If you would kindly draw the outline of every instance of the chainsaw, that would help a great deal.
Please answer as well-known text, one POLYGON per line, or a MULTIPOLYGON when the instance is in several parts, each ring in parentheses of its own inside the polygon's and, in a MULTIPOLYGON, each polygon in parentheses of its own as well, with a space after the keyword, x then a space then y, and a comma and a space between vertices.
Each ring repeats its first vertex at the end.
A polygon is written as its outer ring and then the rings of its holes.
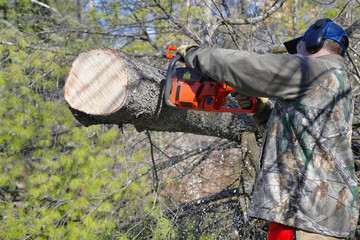
POLYGON ((218 82, 199 72, 193 69, 187 68, 175 68, 175 64, 181 59, 181 55, 171 55, 172 50, 176 51, 177 47, 169 46, 167 53, 167 58, 172 59, 168 67, 165 88, 165 101, 168 106, 176 108, 191 109, 195 110, 221 112, 244 113, 256 113, 257 99, 251 96, 249 97, 252 101, 252 105, 250 109, 244 109, 233 107, 229 107, 227 103, 229 93, 235 92, 233 88, 223 83, 218 82))

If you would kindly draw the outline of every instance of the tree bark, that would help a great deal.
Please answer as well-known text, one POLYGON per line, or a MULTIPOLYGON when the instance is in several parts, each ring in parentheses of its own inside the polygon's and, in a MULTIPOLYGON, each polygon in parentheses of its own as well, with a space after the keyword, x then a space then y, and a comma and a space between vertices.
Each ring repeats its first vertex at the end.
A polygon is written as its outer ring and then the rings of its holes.
POLYGON ((159 131, 183 132, 220 137, 240 142, 242 132, 253 131, 257 130, 250 115, 243 114, 208 112, 172 108, 166 105, 163 99, 163 92, 165 84, 166 71, 137 61, 130 58, 124 53, 109 49, 94 49, 80 54, 73 62, 66 80, 64 90, 64 97, 75 118, 82 124, 86 126, 97 124, 133 124, 139 129, 147 129, 159 131))

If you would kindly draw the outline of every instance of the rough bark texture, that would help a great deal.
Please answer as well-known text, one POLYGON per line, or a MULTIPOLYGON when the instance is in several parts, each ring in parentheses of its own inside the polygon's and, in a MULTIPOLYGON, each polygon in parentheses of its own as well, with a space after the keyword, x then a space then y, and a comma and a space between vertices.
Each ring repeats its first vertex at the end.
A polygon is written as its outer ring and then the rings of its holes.
POLYGON ((240 142, 242 131, 257 131, 250 115, 242 114, 207 112, 171 108, 166 105, 163 99, 163 92, 165 83, 166 71, 139 62, 130 58, 123 53, 108 49, 95 49, 80 54, 74 61, 67 77, 64 89, 64 97, 75 118, 82 124, 86 126, 97 124, 133 124, 139 129, 149 129, 159 131, 183 132, 220 137, 240 142))

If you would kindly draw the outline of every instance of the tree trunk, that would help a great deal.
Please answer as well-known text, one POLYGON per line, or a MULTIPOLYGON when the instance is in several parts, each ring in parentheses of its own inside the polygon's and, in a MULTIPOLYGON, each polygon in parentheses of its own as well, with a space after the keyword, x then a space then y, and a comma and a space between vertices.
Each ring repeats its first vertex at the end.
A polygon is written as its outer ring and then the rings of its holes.
POLYGON ((139 62, 130 58, 123 53, 108 49, 94 49, 80 54, 74 61, 67 77, 64 89, 64 97, 75 118, 82 124, 86 126, 97 124, 133 124, 139 129, 149 129, 159 131, 183 132, 220 137, 240 142, 242 131, 257 131, 250 115, 242 114, 207 112, 172 108, 166 105, 163 99, 163 92, 165 84, 166 71, 139 62))

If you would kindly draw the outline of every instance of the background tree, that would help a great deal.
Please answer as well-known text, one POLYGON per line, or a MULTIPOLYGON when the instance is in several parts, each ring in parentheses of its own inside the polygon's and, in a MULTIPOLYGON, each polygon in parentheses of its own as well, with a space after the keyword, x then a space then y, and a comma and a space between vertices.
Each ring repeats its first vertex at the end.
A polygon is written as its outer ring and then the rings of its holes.
MULTIPOLYGON (((357 102, 359 94, 359 2, 354 0, 344 1, 245 1, 219 0, 193 1, 135 0, 65 1, 51 0, 9 0, 0 2, 0 160, 0 238, 5 239, 134 239, 217 239, 221 237, 231 239, 245 239, 266 235, 266 225, 259 221, 247 218, 246 212, 252 188, 257 147, 261 140, 260 134, 245 133, 236 141, 212 137, 180 133, 165 133, 146 130, 139 132, 132 125, 116 126, 111 125, 81 126, 74 118, 64 102, 62 89, 70 66, 75 57, 86 50, 107 47, 122 51, 136 60, 158 68, 166 68, 168 61, 165 57, 166 46, 193 43, 252 51, 282 53, 281 42, 301 34, 317 18, 330 17, 349 30, 351 45, 345 61, 351 72, 357 102)), ((353 147, 357 161, 359 158, 359 113, 357 107, 354 126, 353 147)))

